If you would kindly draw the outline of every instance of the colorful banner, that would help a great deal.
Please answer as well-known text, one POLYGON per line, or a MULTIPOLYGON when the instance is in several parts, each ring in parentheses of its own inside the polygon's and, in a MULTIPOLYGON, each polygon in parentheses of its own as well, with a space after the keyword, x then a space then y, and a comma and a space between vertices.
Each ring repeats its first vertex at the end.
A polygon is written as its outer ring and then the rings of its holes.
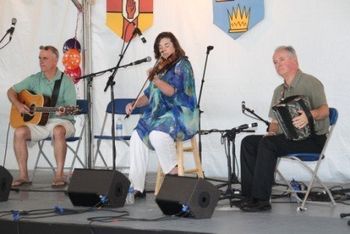
POLYGON ((106 25, 114 32, 121 37, 124 41, 128 42, 132 38, 132 34, 136 26, 143 32, 147 29, 150 28, 153 23, 153 0, 107 0, 106 19, 106 25))
POLYGON ((245 33, 249 31, 258 23, 263 20, 264 16, 264 0, 213 0, 213 20, 214 24, 233 38, 236 39, 245 33))

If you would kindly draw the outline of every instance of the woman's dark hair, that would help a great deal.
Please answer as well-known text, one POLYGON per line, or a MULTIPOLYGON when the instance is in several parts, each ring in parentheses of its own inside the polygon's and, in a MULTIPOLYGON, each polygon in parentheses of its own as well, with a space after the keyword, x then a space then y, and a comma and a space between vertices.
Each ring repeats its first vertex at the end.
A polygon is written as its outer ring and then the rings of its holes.
POLYGON ((158 59, 159 59, 161 55, 159 51, 159 44, 161 40, 161 39, 165 38, 169 38, 173 44, 174 45, 176 57, 180 57, 185 56, 185 52, 181 47, 176 37, 170 32, 161 32, 157 37, 154 43, 154 50, 155 58, 158 59))

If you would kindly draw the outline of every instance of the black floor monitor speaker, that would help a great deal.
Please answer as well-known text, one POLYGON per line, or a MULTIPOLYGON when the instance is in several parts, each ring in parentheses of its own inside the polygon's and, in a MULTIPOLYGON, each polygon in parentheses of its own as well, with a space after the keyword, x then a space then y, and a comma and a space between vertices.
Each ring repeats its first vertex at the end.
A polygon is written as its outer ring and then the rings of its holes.
POLYGON ((123 174, 117 171, 109 170, 76 169, 75 169, 71 178, 70 183, 68 189, 68 195, 71 201, 74 206, 85 206, 92 207, 100 203, 104 196, 108 198, 108 202, 103 202, 105 206, 114 207, 120 207, 124 206, 128 190, 130 183, 127 177, 123 174))
POLYGON ((166 215, 176 215, 184 217, 191 217, 199 219, 207 218, 211 217, 216 206, 219 198, 219 190, 213 185, 209 182, 201 178, 197 178, 177 176, 173 176, 167 175, 164 179, 163 183, 156 198, 156 202, 162 211, 166 215))
POLYGON ((9 172, 9 171, 4 168, 5 167, 0 166, 0 202, 5 201, 9 200, 8 199, 11 187, 11 186, 13 179, 12 175, 9 172))

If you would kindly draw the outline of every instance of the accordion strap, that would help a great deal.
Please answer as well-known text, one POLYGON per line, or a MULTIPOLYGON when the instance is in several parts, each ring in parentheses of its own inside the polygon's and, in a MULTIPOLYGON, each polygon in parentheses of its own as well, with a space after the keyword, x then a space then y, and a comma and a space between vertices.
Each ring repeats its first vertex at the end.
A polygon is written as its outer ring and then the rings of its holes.
POLYGON ((315 135, 314 124, 314 120, 312 116, 311 112, 308 107, 307 107, 302 99, 299 99, 298 102, 303 109, 307 117, 310 128, 311 134, 312 136, 315 135))

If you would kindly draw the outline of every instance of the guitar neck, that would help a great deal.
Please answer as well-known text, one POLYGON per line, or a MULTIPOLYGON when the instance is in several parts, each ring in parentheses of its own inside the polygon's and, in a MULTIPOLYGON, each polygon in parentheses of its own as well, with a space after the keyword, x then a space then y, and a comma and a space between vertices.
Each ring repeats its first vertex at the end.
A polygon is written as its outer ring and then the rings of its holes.
POLYGON ((35 106, 37 107, 33 107, 32 111, 35 112, 49 113, 53 113, 61 110, 63 108, 61 107, 43 107, 35 106))

